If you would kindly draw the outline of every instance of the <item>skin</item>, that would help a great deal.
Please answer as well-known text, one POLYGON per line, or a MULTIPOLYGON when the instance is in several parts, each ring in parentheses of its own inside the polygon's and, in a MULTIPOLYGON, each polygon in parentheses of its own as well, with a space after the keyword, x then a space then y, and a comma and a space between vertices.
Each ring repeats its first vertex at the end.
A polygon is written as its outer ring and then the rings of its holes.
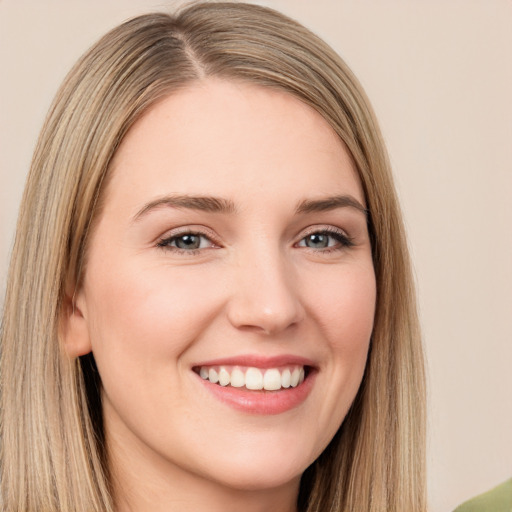
POLYGON ((299 202, 346 194, 364 207, 364 195, 348 151, 321 115, 288 94, 253 85, 208 78, 164 99, 145 114, 128 133, 114 159, 104 207, 91 240, 85 278, 67 322, 66 347, 71 358, 93 351, 102 379, 105 426, 117 511, 181 511, 206 510, 217 512, 295 511, 301 473, 318 457, 338 429, 357 392, 364 372, 374 316, 376 287, 365 213, 352 206, 296 213, 299 202), (310 394, 300 405, 280 414, 255 414, 235 409, 212 396, 192 368, 200 362, 245 354, 271 356, 290 354, 313 360, 316 374, 310 394), (211 196, 232 202, 231 210, 216 212, 165 205, 148 207, 154 200, 176 195, 211 196), (178 250, 176 237, 188 232, 204 233, 199 250, 178 250), (353 245, 344 245, 333 235, 323 235, 328 247, 314 245, 309 234, 334 230, 351 239, 353 245))

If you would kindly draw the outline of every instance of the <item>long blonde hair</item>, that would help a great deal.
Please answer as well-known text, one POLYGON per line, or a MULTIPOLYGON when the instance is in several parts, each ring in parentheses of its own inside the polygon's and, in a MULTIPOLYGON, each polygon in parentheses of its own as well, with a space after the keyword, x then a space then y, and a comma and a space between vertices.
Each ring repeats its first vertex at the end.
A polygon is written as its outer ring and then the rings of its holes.
POLYGON ((79 286, 86 267, 87 244, 99 212, 110 163, 122 139, 137 119, 155 102, 194 81, 213 76, 281 89, 310 105, 327 120, 352 153, 363 186, 370 214, 369 223, 378 293, 374 329, 363 383, 345 420, 326 450, 306 471, 302 478, 298 507, 300 511, 421 512, 425 510, 424 455, 425 398, 423 359, 410 266, 402 222, 385 149, 372 109, 357 79, 331 48, 301 25, 268 8, 240 3, 198 3, 173 16, 161 13, 137 17, 112 30, 87 52, 69 73, 51 108, 37 145, 22 203, 10 269, 1 334, 1 510, 31 512, 104 512, 113 510, 102 426, 100 383, 92 355, 73 360, 66 356, 59 340, 59 324, 67 292, 79 286))

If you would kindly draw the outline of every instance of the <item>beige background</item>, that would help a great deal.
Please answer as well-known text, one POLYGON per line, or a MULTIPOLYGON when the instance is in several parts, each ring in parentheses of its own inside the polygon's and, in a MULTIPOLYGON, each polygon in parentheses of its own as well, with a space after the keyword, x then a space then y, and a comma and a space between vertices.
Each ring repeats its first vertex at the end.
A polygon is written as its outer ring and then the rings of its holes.
MULTIPOLYGON (((323 36, 346 59, 365 86, 380 119, 391 156, 406 217, 417 277, 429 375, 429 492, 432 511, 448 511, 462 501, 512 476, 512 23, 512 2, 506 0, 388 1, 349 0, 270 0, 263 2, 293 16, 323 36)), ((167 8, 175 3, 138 0, 56 0, 50 1, 0 0, 0 289, 3 293, 9 249, 12 243, 16 213, 35 140, 52 97, 69 67, 92 42, 114 25, 138 13, 167 8)))

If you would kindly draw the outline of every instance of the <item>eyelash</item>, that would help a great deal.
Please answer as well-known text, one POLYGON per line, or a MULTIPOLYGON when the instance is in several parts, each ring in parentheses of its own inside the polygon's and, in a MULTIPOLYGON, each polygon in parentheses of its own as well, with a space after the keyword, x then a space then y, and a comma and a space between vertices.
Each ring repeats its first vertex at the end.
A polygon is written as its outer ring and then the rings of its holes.
MULTIPOLYGON (((293 246, 297 246, 302 242, 313 235, 324 235, 333 239, 337 242, 335 245, 317 249, 305 246, 300 246, 314 252, 319 252, 324 254, 342 250, 355 246, 354 240, 343 231, 335 228, 326 228, 324 229, 312 229, 304 234, 303 237, 293 246)), ((181 238, 188 236, 192 236, 207 240, 213 245, 207 248, 218 248, 219 246, 213 240, 211 235, 203 232, 189 230, 158 240, 157 247, 180 254, 196 255, 206 248, 184 249, 171 245, 181 238)))
POLYGON ((311 231, 305 233, 304 235, 298 243, 300 243, 313 235, 325 235, 333 239, 337 242, 335 245, 324 248, 317 249, 308 247, 306 246, 307 249, 324 254, 342 250, 353 247, 355 244, 354 240, 342 230, 330 227, 331 228, 319 229, 311 229, 311 231))
POLYGON ((174 252, 178 254, 194 255, 205 249, 200 247, 195 249, 184 249, 170 245, 175 242, 181 238, 188 236, 193 236, 208 240, 214 248, 218 247, 212 239, 212 235, 202 232, 189 230, 191 231, 184 231, 162 239, 158 242, 157 246, 162 249, 174 252))

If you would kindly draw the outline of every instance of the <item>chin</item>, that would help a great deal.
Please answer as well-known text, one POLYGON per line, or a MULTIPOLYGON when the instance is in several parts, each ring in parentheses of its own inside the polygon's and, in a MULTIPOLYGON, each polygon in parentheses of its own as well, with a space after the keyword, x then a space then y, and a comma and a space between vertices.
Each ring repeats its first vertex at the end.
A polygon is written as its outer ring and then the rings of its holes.
POLYGON ((255 492, 268 491, 281 488, 290 485, 298 485, 303 472, 303 468, 298 472, 291 469, 287 470, 279 467, 254 468, 250 468, 250 461, 247 461, 246 467, 235 470, 234 473, 223 475, 216 475, 217 482, 226 487, 238 491, 253 491, 255 492))
POLYGON ((252 456, 243 456, 233 460, 228 456, 214 467, 213 471, 208 471, 210 478, 220 483, 225 487, 241 491, 260 491, 280 488, 289 485, 298 485, 303 472, 314 461, 304 460, 304 454, 286 453, 276 456, 276 449, 270 448, 266 450, 253 451, 252 456))

